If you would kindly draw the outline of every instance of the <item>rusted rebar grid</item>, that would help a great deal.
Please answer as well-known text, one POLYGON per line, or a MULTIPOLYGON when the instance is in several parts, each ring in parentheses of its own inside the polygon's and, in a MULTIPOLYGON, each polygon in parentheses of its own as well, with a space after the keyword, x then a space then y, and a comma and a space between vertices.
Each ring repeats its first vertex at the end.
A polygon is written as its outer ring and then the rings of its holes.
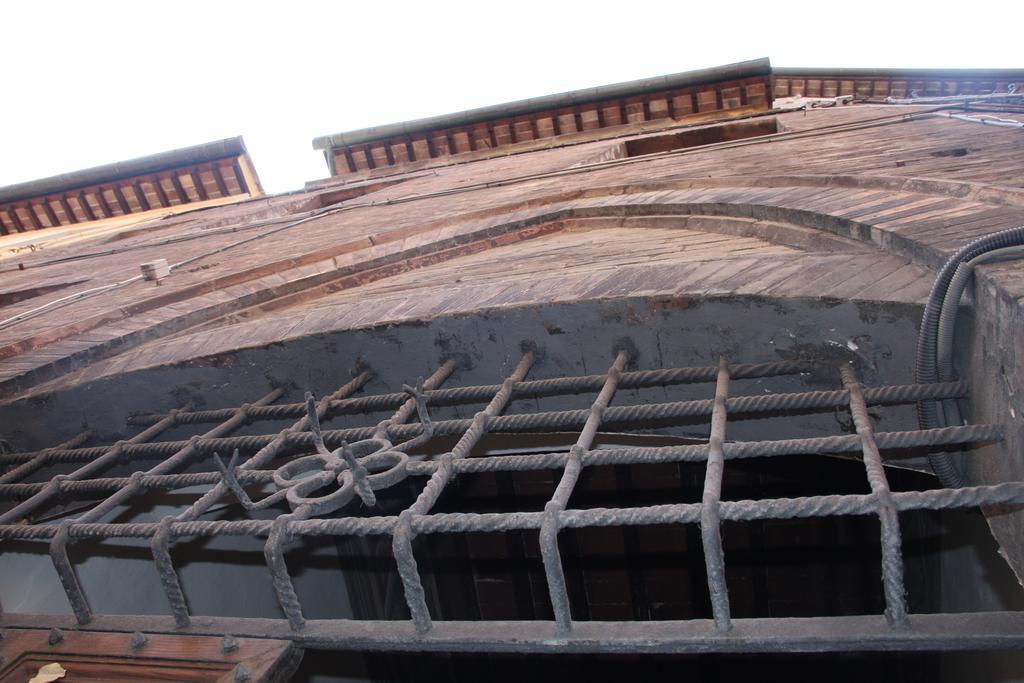
POLYGON ((22 480, 38 470, 50 464, 50 455, 52 451, 64 451, 74 449, 84 443, 94 435, 92 430, 86 429, 67 441, 53 448, 41 451, 31 459, 25 461, 20 465, 14 467, 0 477, 0 485, 22 480))
MULTIPOLYGON (((301 629, 304 622, 300 602, 290 578, 284 558, 283 545, 290 538, 285 524, 292 519, 302 519, 304 514, 297 517, 283 515, 274 521, 265 546, 265 558, 272 577, 274 590, 293 630, 301 629)), ((368 378, 368 373, 364 372, 359 377, 317 403, 312 411, 293 425, 279 433, 275 439, 239 467, 240 470, 252 469, 266 464, 277 456, 279 448, 285 445, 289 439, 314 425, 317 425, 317 434, 309 433, 310 437, 321 440, 318 423, 325 413, 330 402, 348 396, 359 388, 368 378)), ((221 482, 175 519, 189 521, 199 516, 229 490, 226 483, 221 482)), ((449 359, 439 367, 424 384, 428 388, 433 388, 443 382, 455 370, 455 363, 449 359)), ((394 424, 404 422, 415 409, 415 401, 409 398, 396 412, 388 422, 394 424)), ((388 427, 380 424, 374 432, 387 431, 388 427)))
MULTIPOLYGON (((858 435, 725 443, 723 449, 725 459, 741 459, 790 455, 829 453, 836 454, 860 452, 862 448, 858 435)), ((981 424, 896 432, 876 432, 875 439, 880 448, 897 450, 938 445, 965 445, 999 441, 1003 436, 1003 428, 998 425, 981 424)), ((637 465, 676 462, 702 462, 707 456, 708 444, 690 444, 674 446, 607 448, 588 451, 582 455, 584 465, 637 465)), ((523 454, 512 458, 505 456, 488 456, 453 462, 452 466, 454 473, 469 473, 555 469, 563 467, 570 456, 564 452, 523 454)), ((143 475, 134 481, 146 489, 165 490, 220 483, 223 476, 216 472, 197 472, 177 475, 143 475)), ((132 482, 131 476, 61 482, 63 496, 87 496, 116 490, 132 482)), ((0 484, 0 499, 19 499, 32 495, 48 484, 42 483, 0 484)), ((265 484, 273 481, 274 470, 239 471, 236 478, 242 484, 265 484)), ((441 464, 437 461, 408 462, 406 469, 409 476, 430 476, 441 464)))
MULTIPOLYGON (((297 505, 292 504, 293 510, 291 514, 279 516, 273 523, 265 548, 265 556, 275 592, 292 629, 301 630, 305 622, 300 601, 290 577, 284 557, 284 543, 291 538, 286 524, 290 521, 304 519, 312 515, 331 511, 318 509, 314 502, 303 502, 297 505)), ((311 435, 319 451, 325 448, 319 422, 331 401, 339 398, 336 394, 326 397, 311 410, 311 399, 307 399, 307 416, 294 425, 289 434, 305 428, 311 428, 311 435)), ((406 421, 416 408, 417 398, 413 397, 407 399, 389 419, 376 426, 372 438, 377 441, 386 440, 393 427, 406 421)), ((422 388, 431 389, 441 384, 455 369, 454 361, 449 360, 444 363, 425 381, 418 383, 422 388)), ((337 492, 325 498, 338 497, 347 487, 354 488, 354 481, 348 479, 337 492)), ((267 460, 258 461, 256 455, 250 462, 255 467, 267 460)), ((391 441, 384 441, 384 447, 389 447, 391 441)), ((342 443, 342 451, 348 446, 342 443)))
MULTIPOLYGON (((743 521, 833 516, 876 515, 878 504, 874 494, 846 494, 795 498, 731 501, 720 501, 719 511, 722 521, 743 521)), ((946 509, 1024 503, 1024 481, 995 485, 892 493, 896 511, 946 509)), ((560 517, 562 528, 581 528, 591 526, 618 526, 698 523, 701 511, 701 503, 687 503, 628 508, 590 508, 582 510, 565 510, 560 517)), ((503 512, 499 513, 434 513, 409 518, 415 534, 540 530, 544 512, 503 512)), ((391 535, 398 522, 398 516, 296 520, 287 524, 289 536, 391 535)), ((250 536, 268 536, 273 525, 271 520, 199 520, 188 522, 172 522, 168 530, 173 537, 250 536)), ((151 538, 160 530, 161 522, 110 524, 97 523, 67 525, 68 534, 76 538, 151 538)), ((0 527, 0 540, 49 540, 57 534, 61 525, 13 525, 0 527)))
MULTIPOLYGON (((95 521, 148 490, 141 482, 143 476, 160 476, 181 468, 198 455, 195 443, 190 443, 175 454, 144 473, 140 471, 134 472, 123 486, 117 489, 113 495, 69 523, 79 522, 84 523, 95 521)), ((168 518, 161 523, 161 530, 154 535, 151 547, 162 585, 170 603, 175 623, 182 628, 189 625, 188 608, 169 552, 170 536, 169 525, 172 519, 168 518)), ((92 618, 85 595, 76 581, 60 581, 74 609, 80 624, 87 624, 92 618)), ((213 438, 231 433, 246 423, 246 416, 250 403, 238 408, 226 421, 203 434, 202 438, 213 438)), ((59 573, 68 572, 73 579, 75 574, 65 549, 68 542, 68 536, 55 537, 50 544, 50 552, 59 573)), ((280 398, 285 389, 275 388, 251 404, 259 407, 280 398)))
POLYGON ((284 393, 276 389, 251 405, 208 411, 183 410, 130 420, 150 427, 129 441, 81 449, 85 434, 55 448, 0 456, 0 464, 12 468, 0 478, 0 500, 23 500, 0 516, 0 540, 35 540, 49 542, 50 554, 79 626, 88 627, 108 617, 93 615, 67 555, 67 546, 79 539, 147 538, 177 627, 183 633, 195 628, 169 549, 177 538, 229 535, 266 538, 265 559, 290 632, 299 641, 310 631, 284 557, 288 541, 311 536, 389 535, 414 635, 426 643, 436 636, 413 549, 413 539, 420 534, 527 530, 537 532, 553 610, 553 637, 569 643, 578 638, 558 547, 559 531, 589 527, 695 523, 701 528, 712 608, 711 632, 722 637, 743 620, 731 620, 720 529, 721 522, 851 515, 878 515, 882 522, 883 582, 890 639, 912 638, 917 621, 907 618, 899 543, 898 511, 1024 503, 1024 483, 892 493, 887 483, 880 451, 940 445, 989 443, 1003 439, 1000 425, 970 425, 900 432, 875 432, 866 407, 966 396, 969 387, 961 382, 863 388, 849 367, 840 367, 843 389, 729 397, 729 379, 770 377, 809 371, 809 364, 794 362, 730 365, 723 356, 716 367, 626 371, 629 353, 619 350, 607 374, 526 381, 536 353, 528 347, 502 384, 440 389, 456 365, 446 360, 428 379, 397 393, 352 397, 372 376, 367 369, 332 394, 308 403, 273 404, 284 393), (861 453, 872 493, 761 500, 721 501, 724 464, 731 459, 824 453, 861 453), (685 462, 706 463, 702 502, 623 508, 569 509, 568 504, 583 468, 602 465, 636 465, 685 462), (441 513, 433 511, 443 491, 459 474, 562 469, 560 479, 543 512, 441 513), (805 413, 829 408, 850 410, 857 433, 822 437, 728 443, 725 436, 729 417, 770 412, 805 413), (644 447, 592 448, 598 430, 635 429, 673 425, 694 417, 710 417, 707 443, 644 447), (569 452, 468 457, 485 434, 581 429, 569 452), (145 523, 104 523, 102 518, 148 491, 212 485, 180 514, 145 523), (371 509, 379 491, 409 477, 428 477, 413 504, 395 516, 344 516, 344 506, 356 496, 371 509), (621 389, 715 381, 714 398, 651 404, 611 406, 612 399, 621 389), (597 392, 588 409, 502 415, 514 398, 597 392), (201 516, 230 493, 249 511, 285 504, 292 508, 273 519, 201 520, 201 516), (44 506, 75 496, 102 498, 84 514, 55 523, 20 523, 44 506), (319 423, 331 414, 397 409, 375 427, 322 430, 319 423), (244 423, 293 416, 299 421, 274 435, 228 436, 244 423), (223 423, 189 440, 154 442, 153 437, 174 424, 213 422, 223 423), (428 407, 487 401, 472 419, 431 421, 428 407), (439 435, 459 435, 452 450, 427 460, 408 457, 413 450, 439 435), (127 476, 101 476, 112 464, 159 457, 155 465, 127 476), (79 468, 43 483, 23 480, 46 466, 73 462, 79 468), (249 485, 274 485, 277 490, 254 502, 243 489, 249 485), (182 472, 186 464, 213 458, 220 471, 182 472), (218 453, 226 457, 237 449, 245 458, 240 466, 211 457, 218 453), (276 470, 262 469, 280 457, 286 463, 276 470), (339 510, 342 516, 320 518, 339 510))
MULTIPOLYGON (((7 524, 18 521, 39 508, 50 503, 62 495, 62 483, 66 481, 83 480, 114 465, 125 456, 125 449, 131 444, 138 444, 148 441, 162 432, 176 424, 176 412, 171 413, 127 441, 121 441, 111 446, 101 447, 101 451, 95 459, 90 459, 88 463, 70 473, 55 476, 39 492, 0 515, 0 525, 7 524)), ((42 451, 38 454, 45 454, 56 462, 60 451, 52 449, 42 451)))
MULTIPOLYGON (((620 378, 620 389, 630 389, 714 381, 718 367, 712 366, 623 372, 620 378)), ((510 396, 514 399, 561 395, 600 390, 605 380, 605 374, 523 381, 517 384, 510 396)), ((328 406, 327 416, 395 408, 403 404, 408 397, 402 392, 333 400, 328 406)), ((501 389, 501 385, 479 385, 425 391, 424 396, 429 406, 438 406, 487 401, 501 389)), ((770 363, 733 365, 732 376, 736 379, 754 378, 798 373, 808 371, 813 367, 810 363, 798 361, 783 361, 770 363)), ((291 403, 250 410, 248 415, 253 419, 278 419, 301 416, 305 409, 303 403, 291 403)), ((180 412, 176 415, 179 423, 217 422, 229 418, 236 409, 224 408, 213 410, 180 412)), ((159 421, 164 416, 159 414, 131 415, 127 422, 136 425, 147 425, 159 421)))
MULTIPOLYGON (((849 391, 832 390, 740 396, 726 399, 726 409, 733 414, 784 411, 805 411, 845 407, 849 404, 849 391)), ((122 455, 127 458, 168 457, 191 443, 203 454, 229 453, 235 449, 255 451, 280 438, 277 434, 219 438, 194 437, 190 440, 147 443, 121 443, 122 455)), ((618 407, 612 406, 605 412, 603 424, 634 426, 645 421, 656 422, 688 417, 708 416, 712 413, 714 400, 694 400, 618 407)), ((579 409, 495 416, 488 421, 488 432, 518 432, 582 428, 589 415, 589 409, 579 409)), ((897 385, 867 389, 863 393, 866 401, 873 405, 901 404, 926 399, 936 399, 967 396, 968 387, 964 381, 916 385, 897 385)), ((83 462, 104 455, 109 447, 48 450, 51 462, 83 462)), ((376 426, 322 431, 326 446, 335 447, 342 442, 372 438, 376 426)), ((441 420, 433 423, 433 434, 437 436, 462 434, 472 426, 472 419, 441 420)), ((395 438, 410 438, 422 434, 422 427, 416 423, 395 425, 389 433, 395 438)), ((299 432, 291 434, 287 441, 293 449, 311 449, 314 444, 311 434, 299 432)), ((0 465, 14 465, 33 459, 43 451, 0 455, 0 465)))

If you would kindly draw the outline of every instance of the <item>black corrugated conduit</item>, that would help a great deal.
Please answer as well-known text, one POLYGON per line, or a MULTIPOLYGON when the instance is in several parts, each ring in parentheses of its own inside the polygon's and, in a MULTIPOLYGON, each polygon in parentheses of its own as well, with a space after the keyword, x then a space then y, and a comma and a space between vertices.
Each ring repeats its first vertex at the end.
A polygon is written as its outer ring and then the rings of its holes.
MULTIPOLYGON (((958 266, 947 290, 940 314, 937 341, 937 367, 940 381, 949 381, 955 374, 953 363, 953 352, 955 337, 955 327, 960 300, 974 272, 974 268, 982 263, 997 261, 1001 259, 1024 256, 1024 246, 1012 246, 986 252, 958 266)), ((957 399, 946 399, 941 404, 947 425, 963 425, 957 399)))
MULTIPOLYGON (((1018 252, 1007 248, 1024 246, 1024 226, 996 232, 980 238, 966 245, 949 258, 940 270, 926 303, 919 334, 916 358, 916 381, 920 383, 937 382, 942 375, 948 379, 953 373, 952 354, 954 328, 960 298, 974 268, 980 262, 1018 252)), ((945 422, 960 422, 959 409, 954 405, 948 406, 948 415, 935 400, 921 400, 917 405, 920 429, 929 429, 945 426, 945 422)), ((933 470, 945 487, 958 488, 965 485, 963 475, 947 452, 935 451, 928 455, 933 470)))

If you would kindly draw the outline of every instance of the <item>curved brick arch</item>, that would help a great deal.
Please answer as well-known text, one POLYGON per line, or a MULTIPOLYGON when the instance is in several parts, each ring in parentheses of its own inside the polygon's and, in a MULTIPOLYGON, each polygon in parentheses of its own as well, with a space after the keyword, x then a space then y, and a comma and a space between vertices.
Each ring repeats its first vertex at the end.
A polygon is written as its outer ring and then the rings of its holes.
MULTIPOLYGON (((282 329, 290 336, 322 332, 330 323, 322 319, 316 328, 287 317, 255 334, 243 324, 220 330, 219 344, 211 345, 210 330, 189 334, 183 331, 221 319, 231 323, 238 311, 260 305, 276 309, 401 273, 410 264, 419 268, 560 230, 567 221, 676 217, 693 223, 697 230, 759 238, 834 255, 848 253, 852 244, 870 245, 922 266, 938 267, 953 249, 974 237, 1024 221, 1024 210, 1012 206, 1017 192, 956 183, 880 177, 783 176, 762 178, 713 178, 601 187, 574 193, 562 193, 515 203, 512 207, 448 217, 448 227, 436 229, 437 219, 417 230, 387 231, 355 243, 340 243, 308 253, 305 257, 247 270, 133 302, 0 348, 9 368, 0 367, 3 392, 12 395, 90 363, 89 375, 101 376, 148 365, 185 360, 182 349, 198 349, 205 353, 218 353, 237 346, 274 342, 282 329), (907 187, 931 190, 931 194, 905 191, 907 187), (119 327, 104 334, 97 331, 116 323, 119 327)), ((922 300, 928 275, 908 268, 900 282, 899 301, 922 300)), ((357 319, 339 314, 337 324, 362 326, 396 319, 378 306, 357 319)), ((445 310, 412 306, 399 319, 444 314, 445 310)), ((773 287, 778 295, 813 296, 813 292, 773 287)))
POLYGON ((673 189, 816 187, 828 187, 867 190, 878 190, 940 196, 1006 206, 1024 206, 1024 190, 1015 187, 929 178, 882 175, 825 175, 808 174, 794 175, 733 176, 683 179, 592 188, 586 191, 586 196, 596 196, 610 194, 634 193, 673 189))

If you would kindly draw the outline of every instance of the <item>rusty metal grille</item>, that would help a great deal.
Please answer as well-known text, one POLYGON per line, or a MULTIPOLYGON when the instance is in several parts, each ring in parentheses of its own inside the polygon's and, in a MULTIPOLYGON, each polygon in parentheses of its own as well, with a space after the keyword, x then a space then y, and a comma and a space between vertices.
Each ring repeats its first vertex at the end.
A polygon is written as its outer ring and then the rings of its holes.
POLYGON ((502 384, 442 388, 457 364, 446 360, 428 378, 394 393, 354 396, 373 376, 367 369, 321 400, 279 405, 280 388, 237 408, 196 411, 187 406, 164 415, 136 416, 128 421, 147 427, 133 438, 110 445, 81 447, 91 435, 86 432, 52 449, 0 455, 7 472, 0 476, 0 500, 16 501, 0 517, 0 539, 45 540, 74 616, 4 614, 1 622, 7 626, 289 637, 309 647, 393 650, 431 650, 669 652, 1018 648, 1024 646, 1024 613, 907 614, 898 512, 1024 502, 1024 483, 904 492, 890 491, 880 450, 1000 442, 1000 425, 980 424, 911 431, 876 432, 867 407, 961 398, 969 392, 965 382, 862 387, 849 364, 824 368, 801 362, 740 364, 628 371, 629 351, 619 351, 606 374, 527 380, 536 353, 528 346, 502 384), (733 619, 720 528, 722 522, 831 516, 878 515, 885 614, 871 616, 733 619), (562 529, 655 524, 699 525, 714 619, 615 622, 573 620, 557 538, 562 529), (554 617, 552 621, 435 621, 429 611, 412 543, 417 534, 536 531, 554 617), (410 616, 409 621, 306 620, 286 563, 286 544, 306 536, 389 535, 410 616), (285 619, 245 619, 191 615, 173 561, 173 543, 179 539, 221 535, 266 537, 265 559, 285 619), (173 617, 94 615, 68 558, 67 546, 80 539, 147 538, 173 617), (757 500, 721 501, 723 472, 729 460, 820 453, 860 453, 871 493, 757 500), (571 509, 568 504, 582 469, 590 466, 706 462, 702 502, 621 508, 571 509), (542 512, 432 513, 443 490, 461 473, 561 470, 559 482, 542 512), (857 433, 822 437, 740 442, 728 440, 728 414, 804 413, 825 408, 848 409, 857 433), (622 431, 696 417, 710 421, 710 437, 705 443, 670 446, 593 448, 598 430, 622 431), (109 511, 148 492, 201 485, 213 486, 184 511, 155 523, 99 523, 109 511), (468 457, 483 435, 578 429, 578 438, 568 452, 468 457), (730 380, 798 374, 813 370, 836 377, 835 390, 730 397, 730 380), (373 508, 377 492, 412 476, 428 478, 414 502, 395 516, 352 516, 353 500, 373 508), (714 382, 708 399, 612 406, 617 390, 714 382), (512 399, 598 392, 589 409, 503 414, 512 399), (29 523, 32 514, 69 498, 107 496, 83 514, 54 523, 29 523), (288 508, 274 519, 200 520, 205 511, 221 502, 239 501, 245 509, 288 508), (333 415, 394 409, 393 416, 373 427, 321 430, 320 421, 333 415), (298 418, 294 424, 274 435, 228 436, 247 422, 298 418), (154 440, 174 424, 221 423, 200 436, 178 441, 154 440), (485 403, 472 419, 430 420, 433 407, 485 403), (430 458, 409 453, 440 435, 459 437, 452 450, 430 458), (158 465, 123 478, 102 476, 115 464, 156 457, 158 465), (56 463, 80 465, 43 483, 24 483, 28 476, 56 463), (254 502, 242 486, 274 484, 276 491, 254 502), (186 466, 202 459, 217 464, 215 471, 180 473, 186 466), (214 454, 235 454, 227 463, 214 454), (275 471, 266 465, 287 458, 275 471), (238 452, 251 453, 239 465, 238 452))

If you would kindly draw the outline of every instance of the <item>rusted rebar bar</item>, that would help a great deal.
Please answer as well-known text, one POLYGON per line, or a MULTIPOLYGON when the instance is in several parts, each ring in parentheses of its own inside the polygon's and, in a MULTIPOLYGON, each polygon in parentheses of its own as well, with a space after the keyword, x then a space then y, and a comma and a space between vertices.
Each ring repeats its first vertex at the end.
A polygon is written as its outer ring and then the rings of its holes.
POLYGON ((723 356, 719 362, 718 378, 716 384, 705 476, 702 497, 700 526, 712 611, 716 628, 720 633, 728 632, 731 627, 729 597, 726 583, 724 553, 721 536, 720 501, 725 458, 723 449, 727 422, 726 402, 730 376, 726 360, 723 356))
POLYGON ((898 517, 879 450, 875 438, 873 425, 861 387, 852 368, 844 364, 840 369, 842 383, 850 393, 850 411, 857 433, 862 445, 863 460, 869 485, 877 501, 881 532, 883 586, 886 602, 885 615, 888 622, 895 628, 906 628, 908 620, 906 605, 900 530, 898 517))
POLYGON ((545 505, 540 533, 540 549, 554 615, 559 631, 568 632, 572 627, 572 618, 568 593, 558 543, 558 533, 561 526, 560 516, 565 509, 583 467, 582 458, 584 452, 590 448, 601 422, 602 417, 617 389, 620 376, 629 359, 628 351, 622 350, 617 355, 607 374, 601 390, 592 405, 581 433, 570 452, 561 477, 551 498, 545 505))
POLYGON ((533 350, 528 349, 523 354, 512 373, 500 386, 486 408, 476 414, 452 451, 441 456, 438 466, 415 501, 399 515, 392 536, 392 547, 406 600, 414 623, 419 633, 430 630, 431 620, 412 547, 414 532, 408 522, 415 515, 424 515, 429 512, 452 477, 451 462, 467 457, 472 449, 487 430, 489 421, 504 409, 511 397, 515 385, 525 377, 534 362, 535 354, 533 350))

